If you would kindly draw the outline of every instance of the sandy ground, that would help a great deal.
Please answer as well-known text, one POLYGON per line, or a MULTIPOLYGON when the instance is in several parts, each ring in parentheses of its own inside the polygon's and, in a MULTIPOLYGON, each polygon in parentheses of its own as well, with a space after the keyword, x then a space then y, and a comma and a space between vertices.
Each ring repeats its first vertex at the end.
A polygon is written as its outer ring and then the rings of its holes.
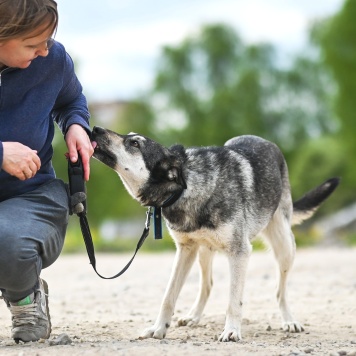
MULTIPOLYGON (((199 355, 356 355, 356 249, 312 249, 298 250, 290 281, 289 297, 295 316, 304 324, 306 331, 300 334, 289 334, 280 329, 280 320, 275 295, 275 277, 274 262, 270 252, 253 252, 250 262, 245 292, 244 315, 242 332, 243 340, 237 343, 223 343, 216 341, 223 328, 228 295, 229 281, 227 261, 223 255, 218 254, 214 261, 214 287, 200 324, 194 328, 177 326, 177 319, 187 313, 196 296, 199 276, 198 267, 194 266, 178 300, 173 322, 165 340, 148 339, 138 340, 139 332, 152 324, 156 318, 174 257, 174 253, 150 254, 138 253, 132 266, 121 278, 113 280, 102 280, 94 273, 86 255, 64 255, 51 267, 43 272, 42 277, 48 281, 50 289, 50 307, 53 327, 51 338, 45 341, 16 345, 10 337, 10 315, 4 303, 0 303, 0 355, 44 355, 185 355, 193 353, 199 355), (51 345, 60 334, 66 334, 72 341, 67 345, 51 345)), ((130 255, 107 255, 99 254, 97 258, 98 269, 102 274, 113 275, 129 260, 130 255)))

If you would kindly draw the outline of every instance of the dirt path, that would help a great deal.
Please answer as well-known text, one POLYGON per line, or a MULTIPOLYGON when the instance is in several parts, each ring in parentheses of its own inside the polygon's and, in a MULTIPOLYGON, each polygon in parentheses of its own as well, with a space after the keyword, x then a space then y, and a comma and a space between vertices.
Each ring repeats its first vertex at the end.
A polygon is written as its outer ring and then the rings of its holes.
MULTIPOLYGON (((228 266, 224 255, 217 254, 214 263, 214 286, 200 325, 193 328, 177 326, 177 319, 188 311, 196 296, 199 276, 197 265, 194 266, 178 301, 173 323, 165 340, 138 340, 139 332, 152 324, 155 320, 169 275, 174 253, 152 254, 139 253, 130 269, 119 279, 107 281, 99 279, 90 266, 86 255, 64 255, 50 268, 43 271, 43 277, 48 281, 50 289, 50 306, 53 328, 50 340, 33 343, 17 345, 10 339, 10 317, 4 303, 0 303, 0 355, 32 356, 63 355, 143 355, 147 356, 162 355, 244 355, 356 355, 356 249, 308 249, 298 251, 290 281, 289 297, 294 313, 305 326, 306 331, 301 334, 289 334, 282 331, 275 296, 275 274, 273 258, 269 252, 253 252, 250 262, 245 292, 244 314, 242 334, 243 341, 236 343, 221 343, 216 340, 223 328, 228 291, 228 266), (68 345, 50 345, 53 339, 64 333, 73 341, 68 345)), ((98 271, 106 275, 115 274, 127 261, 130 255, 97 255, 98 271)))

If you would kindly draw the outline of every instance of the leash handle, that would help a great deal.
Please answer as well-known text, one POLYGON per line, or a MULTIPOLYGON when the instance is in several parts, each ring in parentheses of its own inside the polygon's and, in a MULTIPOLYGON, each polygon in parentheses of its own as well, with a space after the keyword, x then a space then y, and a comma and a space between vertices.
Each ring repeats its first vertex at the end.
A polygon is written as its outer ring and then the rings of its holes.
MULTIPOLYGON (((75 162, 71 162, 69 158, 68 161, 68 167, 69 187, 70 195, 73 196, 77 193, 81 193, 82 192, 86 194, 86 187, 84 177, 84 170, 83 166, 82 159, 79 153, 78 154, 78 160, 75 162)), ((84 209, 83 212, 86 212, 87 205, 86 204, 86 200, 80 202, 82 203, 84 209)))

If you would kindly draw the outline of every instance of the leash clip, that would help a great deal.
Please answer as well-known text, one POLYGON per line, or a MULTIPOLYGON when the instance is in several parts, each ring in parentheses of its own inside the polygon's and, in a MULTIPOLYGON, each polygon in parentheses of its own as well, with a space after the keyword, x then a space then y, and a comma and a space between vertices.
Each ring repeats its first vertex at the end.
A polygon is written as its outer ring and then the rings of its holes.
POLYGON ((150 226, 150 223, 152 215, 152 207, 149 207, 146 213, 145 229, 148 230, 150 226))
POLYGON ((162 239, 162 229, 161 212, 161 208, 151 207, 149 207, 146 213, 146 215, 145 230, 149 230, 151 219, 153 215, 154 221, 154 238, 155 240, 160 239, 162 239), (152 214, 152 210, 153 208, 153 212, 152 214))

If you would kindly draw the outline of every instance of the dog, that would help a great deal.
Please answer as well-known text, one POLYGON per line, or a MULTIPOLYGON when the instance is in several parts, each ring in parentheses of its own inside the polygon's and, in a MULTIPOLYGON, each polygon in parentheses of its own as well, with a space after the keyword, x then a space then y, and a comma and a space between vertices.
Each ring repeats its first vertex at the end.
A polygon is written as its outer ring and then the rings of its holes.
POLYGON ((277 145, 262 138, 249 135, 232 138, 220 147, 194 147, 185 149, 181 144, 167 148, 147 137, 134 133, 123 135, 98 127, 93 127, 92 138, 97 144, 93 156, 117 172, 129 194, 143 206, 161 207, 168 229, 175 242, 177 250, 173 269, 157 319, 153 326, 144 330, 139 338, 164 338, 170 325, 177 299, 189 271, 198 253, 201 272, 200 289, 195 302, 188 314, 177 322, 180 326, 197 324, 201 317, 212 287, 212 263, 215 250, 227 254, 230 270, 230 293, 224 328, 218 340, 224 342, 241 340, 241 327, 244 284, 249 257, 252 250, 251 241, 259 235, 271 248, 279 266, 277 295, 283 329, 289 332, 301 332, 305 329, 292 315, 286 298, 287 278, 292 266, 296 250, 295 239, 290 226, 300 223, 311 216, 320 205, 338 186, 340 178, 332 178, 310 191, 293 204, 286 161, 277 145))

